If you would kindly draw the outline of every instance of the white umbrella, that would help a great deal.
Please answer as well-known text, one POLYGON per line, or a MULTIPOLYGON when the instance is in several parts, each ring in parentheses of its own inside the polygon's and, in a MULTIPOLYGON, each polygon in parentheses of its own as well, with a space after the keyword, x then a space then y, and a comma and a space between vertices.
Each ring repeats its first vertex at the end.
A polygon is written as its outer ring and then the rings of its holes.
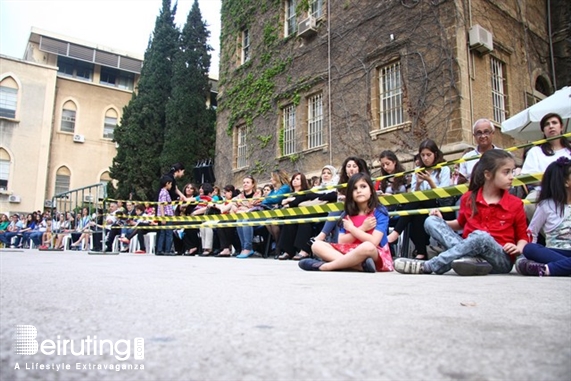
POLYGON ((566 86, 548 97, 506 120, 502 124, 502 132, 520 140, 531 141, 542 139, 543 137, 539 123, 545 114, 552 113, 557 113, 562 117, 564 126, 564 133, 570 131, 569 122, 571 115, 571 87, 566 86))

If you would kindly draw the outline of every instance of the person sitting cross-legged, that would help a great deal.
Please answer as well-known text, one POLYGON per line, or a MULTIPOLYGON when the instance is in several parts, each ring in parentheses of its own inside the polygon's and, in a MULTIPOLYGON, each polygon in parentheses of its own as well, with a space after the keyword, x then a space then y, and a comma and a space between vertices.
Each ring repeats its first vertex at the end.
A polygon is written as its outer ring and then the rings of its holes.
POLYGON ((516 256, 521 254, 524 247, 528 242, 526 220, 522 200, 508 193, 514 177, 515 161, 511 154, 502 150, 489 150, 484 153, 475 167, 472 176, 469 189, 461 198, 458 219, 446 222, 438 209, 432 210, 424 225, 427 232, 446 250, 428 261, 403 258, 395 259, 395 271, 406 274, 444 274, 452 268, 459 275, 486 275, 491 272, 504 274, 511 272, 516 256), (464 229, 462 238, 454 230, 464 229))

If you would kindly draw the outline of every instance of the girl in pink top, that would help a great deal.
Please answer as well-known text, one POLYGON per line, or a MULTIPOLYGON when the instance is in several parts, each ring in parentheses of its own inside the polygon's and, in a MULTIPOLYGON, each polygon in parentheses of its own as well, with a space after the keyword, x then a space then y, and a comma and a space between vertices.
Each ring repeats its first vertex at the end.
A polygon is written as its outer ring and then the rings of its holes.
POLYGON ((315 241, 312 246, 313 253, 323 260, 309 259, 304 259, 299 262, 299 267, 307 271, 316 271, 351 270, 368 272, 389 271, 393 269, 386 233, 388 228, 389 217, 385 207, 380 204, 370 177, 364 173, 356 173, 349 179, 342 221, 343 225, 340 231, 338 244, 330 244, 324 241, 315 241))

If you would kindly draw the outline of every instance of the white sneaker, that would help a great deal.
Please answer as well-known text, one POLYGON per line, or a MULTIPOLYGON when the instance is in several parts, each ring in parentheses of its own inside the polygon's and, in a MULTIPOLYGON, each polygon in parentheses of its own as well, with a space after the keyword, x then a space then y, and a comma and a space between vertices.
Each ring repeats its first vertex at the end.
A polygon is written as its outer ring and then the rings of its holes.
POLYGON ((488 275, 492 270, 492 266, 488 262, 483 259, 479 257, 465 257, 452 261, 452 268, 458 275, 465 276, 488 275))
POLYGON ((425 261, 424 260, 420 260, 405 258, 397 258, 394 262, 394 269, 398 272, 404 274, 424 274, 423 265, 425 261))

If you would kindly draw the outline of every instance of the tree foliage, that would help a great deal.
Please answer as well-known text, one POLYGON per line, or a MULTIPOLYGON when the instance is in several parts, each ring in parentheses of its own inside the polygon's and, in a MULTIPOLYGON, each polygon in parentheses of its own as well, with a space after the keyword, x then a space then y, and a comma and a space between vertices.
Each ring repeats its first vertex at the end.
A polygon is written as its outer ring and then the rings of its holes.
POLYGON ((159 178, 174 162, 181 162, 187 166, 193 165, 195 159, 202 156, 204 149, 214 151, 214 115, 205 107, 206 98, 209 94, 208 70, 210 65, 210 48, 206 42, 209 34, 203 21, 196 0, 181 34, 174 22, 177 6, 171 7, 171 0, 163 0, 162 7, 156 21, 154 30, 146 51, 137 89, 128 105, 124 108, 121 123, 115 130, 114 139, 118 143, 117 154, 110 169, 111 177, 119 182, 114 197, 127 199, 132 192, 134 198, 145 200, 153 200, 157 195, 159 178))
POLYGON ((167 121, 165 133, 165 141, 161 159, 162 166, 168 166, 175 162, 181 162, 189 166, 193 164, 198 160, 214 156, 215 124, 215 110, 206 107, 206 102, 210 95, 210 86, 208 75, 211 59, 210 52, 213 48, 208 45, 207 41, 210 34, 202 18, 198 4, 195 0, 182 31, 179 47, 175 56, 172 80, 172 95, 167 104, 167 121))

